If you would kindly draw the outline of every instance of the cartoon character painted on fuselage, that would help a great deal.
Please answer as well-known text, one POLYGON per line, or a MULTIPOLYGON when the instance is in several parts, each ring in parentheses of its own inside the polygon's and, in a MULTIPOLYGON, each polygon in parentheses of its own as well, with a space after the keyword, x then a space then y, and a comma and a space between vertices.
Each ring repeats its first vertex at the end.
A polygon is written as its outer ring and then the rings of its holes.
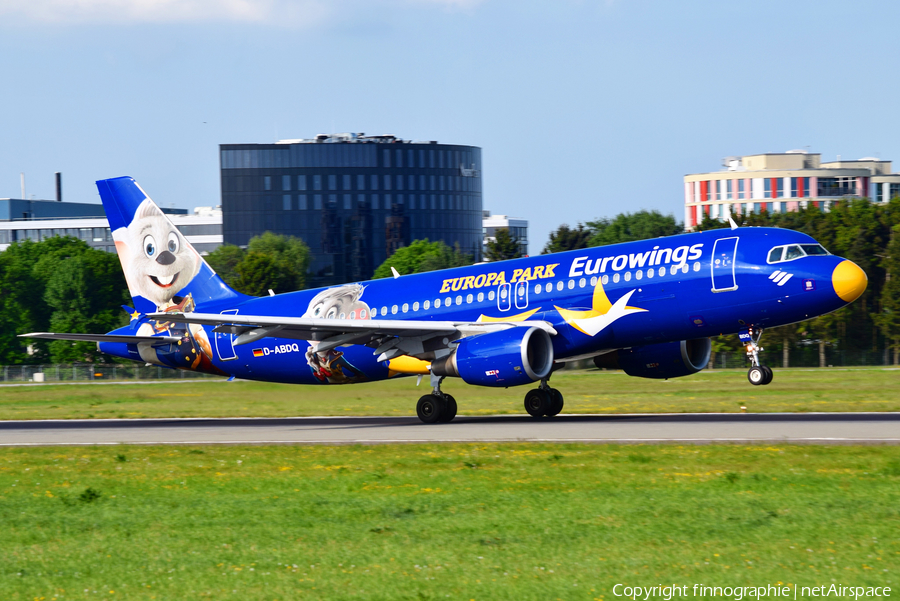
MULTIPOLYGON (((331 319, 370 319, 371 311, 368 305, 360 300, 365 288, 358 284, 351 284, 325 290, 319 293, 311 300, 303 317, 331 319)), ((345 359, 343 351, 333 349, 322 352, 317 351, 318 342, 311 341, 306 352, 306 360, 316 378, 322 382, 341 384, 362 382, 368 378, 345 359)))

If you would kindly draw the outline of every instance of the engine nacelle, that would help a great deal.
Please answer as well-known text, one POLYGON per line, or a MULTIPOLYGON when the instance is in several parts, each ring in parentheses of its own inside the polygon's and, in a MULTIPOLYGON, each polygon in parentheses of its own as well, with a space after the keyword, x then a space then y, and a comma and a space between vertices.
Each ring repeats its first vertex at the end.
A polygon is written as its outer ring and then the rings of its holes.
POLYGON ((711 340, 707 338, 648 345, 623 349, 596 357, 594 361, 597 366, 603 368, 619 368, 631 376, 647 378, 664 379, 684 376, 696 373, 706 366, 711 354, 711 340))
POLYGON ((431 370, 434 375, 461 377, 466 383, 483 386, 505 387, 531 383, 546 377, 552 369, 554 354, 552 343, 547 332, 537 327, 512 327, 504 330, 482 334, 462 339, 450 355, 432 362, 431 370))

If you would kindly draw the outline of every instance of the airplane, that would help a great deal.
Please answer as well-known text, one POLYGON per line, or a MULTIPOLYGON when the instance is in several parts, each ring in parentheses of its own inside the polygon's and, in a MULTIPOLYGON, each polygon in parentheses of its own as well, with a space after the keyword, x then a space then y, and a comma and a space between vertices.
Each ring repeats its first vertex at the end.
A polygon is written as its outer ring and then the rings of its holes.
POLYGON ((448 423, 457 415, 457 401, 440 387, 446 378, 458 378, 471 385, 502 387, 538 384, 524 395, 525 411, 537 418, 556 416, 564 407, 563 393, 548 385, 553 371, 572 361, 592 358, 598 366, 618 367, 630 376, 667 379, 697 373, 709 362, 712 336, 739 334, 749 359, 748 381, 761 386, 773 381, 772 370, 760 362, 760 337, 766 328, 802 321, 840 309, 859 297, 867 287, 867 275, 853 262, 831 254, 807 234, 779 228, 742 227, 693 233, 423 273, 355 283, 260 297, 249 297, 229 288, 131 177, 98 180, 97 184, 134 306, 129 324, 106 334, 30 333, 22 336, 55 340, 96 341, 102 353, 161 366, 250 380, 303 384, 356 384, 403 376, 429 377, 432 391, 418 399, 417 415, 423 423, 448 423))

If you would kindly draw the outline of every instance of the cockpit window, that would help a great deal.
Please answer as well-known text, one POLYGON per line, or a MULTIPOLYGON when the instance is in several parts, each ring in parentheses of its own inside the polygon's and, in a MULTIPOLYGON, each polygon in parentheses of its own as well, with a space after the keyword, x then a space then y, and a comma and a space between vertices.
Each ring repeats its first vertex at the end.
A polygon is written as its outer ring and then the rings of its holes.
POLYGON ((791 245, 786 248, 784 256, 784 260, 786 261, 798 258, 805 256, 803 251, 799 245, 791 245))
POLYGON ((768 255, 768 263, 775 263, 793 260, 807 256, 814 256, 829 255, 830 253, 819 244, 809 244, 797 245, 792 245, 781 246, 771 249, 768 255))
POLYGON ((810 256, 819 255, 829 255, 828 251, 818 244, 809 244, 807 245, 801 245, 801 247, 806 254, 810 256))

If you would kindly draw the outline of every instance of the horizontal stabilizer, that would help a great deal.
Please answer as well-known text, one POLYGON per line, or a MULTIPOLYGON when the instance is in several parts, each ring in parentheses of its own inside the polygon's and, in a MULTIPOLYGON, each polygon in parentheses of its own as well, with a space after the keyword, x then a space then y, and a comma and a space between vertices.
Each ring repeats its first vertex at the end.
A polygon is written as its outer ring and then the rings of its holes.
POLYGON ((145 342, 153 343, 153 346, 174 343, 178 342, 181 338, 169 336, 140 336, 100 334, 59 333, 38 332, 23 334, 18 337, 36 338, 51 340, 61 340, 95 342, 134 344, 145 342))

